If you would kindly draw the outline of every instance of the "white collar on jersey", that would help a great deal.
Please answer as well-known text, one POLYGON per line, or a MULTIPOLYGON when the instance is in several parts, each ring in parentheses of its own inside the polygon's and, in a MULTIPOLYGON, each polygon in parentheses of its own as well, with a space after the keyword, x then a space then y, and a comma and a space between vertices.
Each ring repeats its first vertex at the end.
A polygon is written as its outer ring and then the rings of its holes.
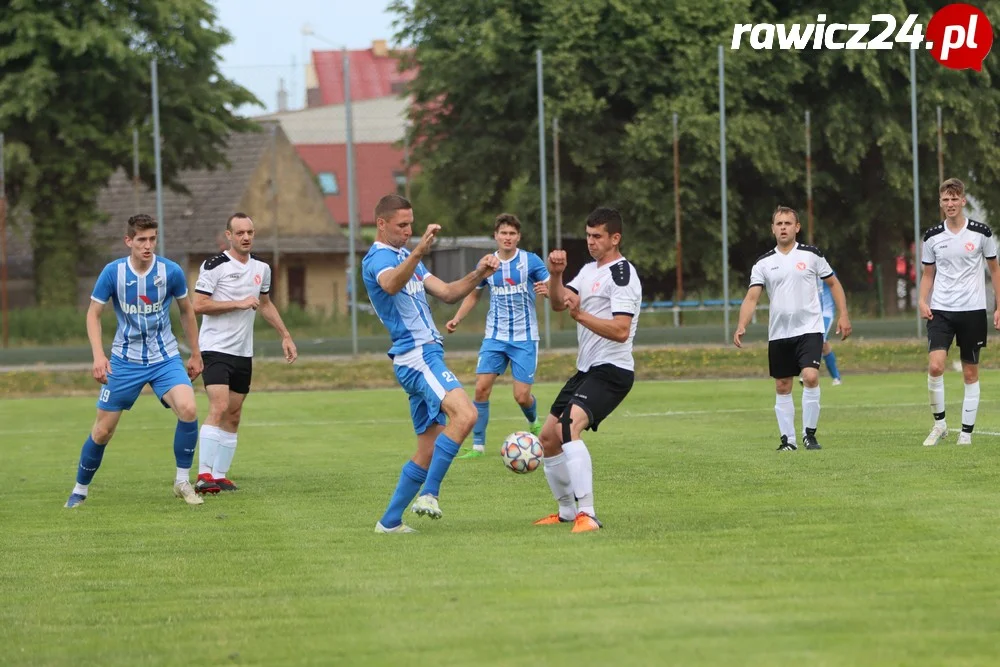
POLYGON ((242 262, 228 250, 224 250, 223 254, 227 255, 229 258, 242 268, 245 268, 249 266, 250 260, 252 257, 248 255, 248 258, 246 262, 242 262))
POLYGON ((149 267, 145 271, 140 273, 131 263, 131 256, 126 257, 127 264, 130 270, 135 274, 137 278, 144 278, 152 271, 156 264, 157 260, 157 257, 154 253, 151 258, 151 262, 149 267))
POLYGON ((505 263, 510 262, 516 259, 520 256, 521 250, 520 248, 517 248, 514 254, 510 259, 504 260, 499 257, 499 249, 493 253, 501 262, 501 263, 505 263))

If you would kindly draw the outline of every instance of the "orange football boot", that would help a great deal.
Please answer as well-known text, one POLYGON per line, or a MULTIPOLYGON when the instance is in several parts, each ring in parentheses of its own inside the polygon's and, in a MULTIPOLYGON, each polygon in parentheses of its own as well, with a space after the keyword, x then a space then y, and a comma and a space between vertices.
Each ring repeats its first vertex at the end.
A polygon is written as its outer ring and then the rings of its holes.
POLYGON ((577 514, 572 531, 572 533, 578 533, 596 531, 602 528, 602 524, 594 517, 582 512, 577 514))

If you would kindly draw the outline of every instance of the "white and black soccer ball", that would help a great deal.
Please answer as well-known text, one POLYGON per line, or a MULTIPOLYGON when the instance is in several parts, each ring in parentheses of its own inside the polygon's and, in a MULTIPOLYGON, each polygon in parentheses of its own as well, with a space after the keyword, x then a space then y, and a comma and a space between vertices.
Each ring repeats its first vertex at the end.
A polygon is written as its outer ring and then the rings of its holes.
POLYGON ((514 473, 523 474, 532 472, 540 467, 543 459, 543 448, 538 438, 530 432, 521 431, 510 434, 504 441, 501 448, 501 455, 506 467, 514 473))

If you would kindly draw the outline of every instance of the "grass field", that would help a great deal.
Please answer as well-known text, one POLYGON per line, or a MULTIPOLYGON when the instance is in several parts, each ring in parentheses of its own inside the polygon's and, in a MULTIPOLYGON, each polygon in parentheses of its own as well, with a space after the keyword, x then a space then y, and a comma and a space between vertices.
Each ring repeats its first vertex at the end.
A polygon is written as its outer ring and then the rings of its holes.
MULTIPOLYGON (((504 470, 498 456, 455 463, 442 491, 442 521, 408 520, 421 534, 385 536, 372 531, 412 445, 405 400, 398 390, 255 394, 249 398, 233 476, 242 490, 190 508, 171 496, 173 419, 147 395, 124 420, 82 509, 61 508, 72 486, 77 456, 93 416, 93 397, 0 401, 0 665, 176 665, 193 663, 259 665, 995 665, 1000 644, 1000 446, 1000 378, 986 371, 974 446, 920 447, 929 425, 924 374, 850 376, 836 389, 824 380, 819 452, 777 453, 772 384, 765 379, 639 383, 623 406, 588 442, 594 459, 597 508, 606 528, 598 534, 570 535, 568 527, 532 527, 530 521, 555 509, 542 473, 518 477, 504 470)), ((492 442, 523 424, 506 387, 499 387, 493 403, 492 442)), ((949 372, 945 383, 953 428, 961 403, 961 375, 949 372)), ((558 387, 544 384, 536 392, 544 405, 558 387)))

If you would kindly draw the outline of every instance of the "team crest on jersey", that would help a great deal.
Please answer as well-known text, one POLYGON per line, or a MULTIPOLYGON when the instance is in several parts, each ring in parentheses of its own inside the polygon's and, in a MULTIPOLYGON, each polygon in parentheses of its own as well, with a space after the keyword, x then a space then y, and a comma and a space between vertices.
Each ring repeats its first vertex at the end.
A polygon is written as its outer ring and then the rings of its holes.
POLYGON ((254 281, 256 285, 260 285, 262 281, 262 278, 260 274, 256 274, 254 277, 254 281))
POLYGON ((153 285, 156 287, 160 287, 164 286, 165 282, 165 279, 161 276, 156 276, 153 280, 153 285))
POLYGON ((806 269, 806 263, 802 262, 798 262, 796 265, 796 269, 800 270, 801 271, 806 269))
POLYGON ((968 252, 972 252, 975 248, 975 244, 972 242, 968 242, 965 244, 965 248, 968 252))
POLYGON ((510 285, 516 285, 516 283, 513 279, 508 277, 509 278, 504 278, 504 281, 510 285))
POLYGON ((595 281, 593 285, 592 286, 592 293, 596 293, 599 289, 601 284, 600 281, 595 281))

